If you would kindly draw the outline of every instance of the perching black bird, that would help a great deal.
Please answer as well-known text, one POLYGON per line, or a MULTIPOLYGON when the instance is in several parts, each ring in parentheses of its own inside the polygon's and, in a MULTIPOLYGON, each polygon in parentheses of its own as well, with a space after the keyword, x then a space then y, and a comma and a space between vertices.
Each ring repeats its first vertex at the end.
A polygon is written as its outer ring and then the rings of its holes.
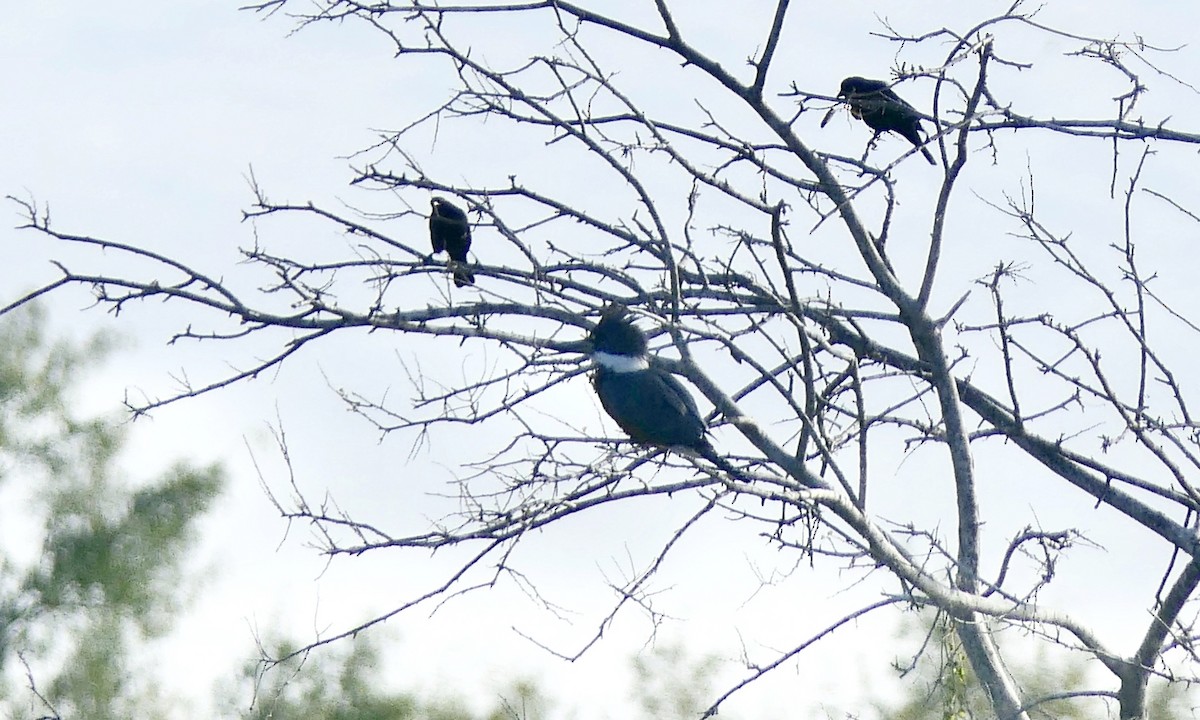
POLYGON ((936 164, 934 157, 924 145, 920 117, 915 108, 899 97, 888 84, 882 81, 853 76, 843 79, 837 96, 846 99, 852 115, 866 124, 875 131, 875 135, 890 131, 897 133, 919 148, 930 164, 936 164))
POLYGON ((593 377, 593 385, 606 412, 634 441, 641 444, 693 451, 710 460, 717 456, 706 436, 706 428, 695 401, 689 392, 675 376, 650 366, 645 335, 626 317, 624 308, 615 307, 607 310, 589 336, 591 355, 596 367, 593 377))
POLYGON ((434 197, 431 201, 432 210, 429 220, 430 235, 434 254, 446 251, 451 261, 454 282, 457 287, 473 284, 475 277, 467 265, 467 256, 471 243, 470 228, 466 214, 463 210, 441 197, 434 197))

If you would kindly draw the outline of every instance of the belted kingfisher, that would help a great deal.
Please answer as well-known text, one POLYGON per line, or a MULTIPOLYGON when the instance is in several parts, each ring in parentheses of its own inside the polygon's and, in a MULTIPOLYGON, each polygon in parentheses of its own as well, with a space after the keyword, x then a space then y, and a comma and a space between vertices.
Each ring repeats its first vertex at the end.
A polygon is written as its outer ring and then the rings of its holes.
POLYGON ((920 116, 914 107, 899 97, 886 82, 855 76, 843 79, 837 97, 846 98, 852 116, 861 120, 875 131, 876 138, 881 133, 891 131, 901 135, 919 149, 930 164, 936 164, 935 159, 923 144, 920 116))
POLYGON ((711 460, 716 454, 706 437, 706 428, 695 401, 677 377, 650 366, 645 335, 626 317, 624 308, 616 307, 607 310, 589 336, 592 360, 596 363, 593 384, 606 413, 637 443, 668 448, 689 450, 711 460))
POLYGON ((474 284, 474 276, 467 264, 467 254, 471 244, 470 228, 466 214, 463 210, 441 197, 433 197, 431 201, 432 210, 429 220, 430 235, 434 254, 446 251, 451 261, 454 282, 456 287, 474 284))

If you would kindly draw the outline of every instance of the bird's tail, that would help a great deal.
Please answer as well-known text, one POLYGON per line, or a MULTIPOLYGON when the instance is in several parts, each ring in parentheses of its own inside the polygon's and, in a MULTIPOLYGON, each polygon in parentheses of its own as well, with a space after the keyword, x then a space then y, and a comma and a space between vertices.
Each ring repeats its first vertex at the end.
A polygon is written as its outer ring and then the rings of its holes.
POLYGON ((462 264, 455 264, 453 271, 453 279, 456 287, 461 287, 474 285, 475 277, 472 271, 466 266, 462 264))
POLYGON ((729 476, 734 480, 747 482, 751 479, 730 463, 714 449, 707 439, 702 439, 703 444, 695 449, 700 456, 714 465, 729 476))
POLYGON ((929 141, 922 136, 923 132, 919 122, 915 122, 910 126, 897 129, 898 134, 902 135, 906 139, 923 154, 927 161, 932 165, 938 164, 930 151, 927 144, 929 141))

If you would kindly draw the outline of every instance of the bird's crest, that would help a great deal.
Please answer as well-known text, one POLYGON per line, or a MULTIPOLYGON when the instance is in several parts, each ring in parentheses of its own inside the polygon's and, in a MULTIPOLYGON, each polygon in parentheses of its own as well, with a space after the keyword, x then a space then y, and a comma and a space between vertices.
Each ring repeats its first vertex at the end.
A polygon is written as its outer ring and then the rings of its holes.
POLYGON ((599 321, 591 332, 589 337, 596 351, 629 356, 638 356, 645 355, 647 351, 647 342, 645 336, 628 317, 628 311, 623 305, 613 304, 604 310, 599 321))

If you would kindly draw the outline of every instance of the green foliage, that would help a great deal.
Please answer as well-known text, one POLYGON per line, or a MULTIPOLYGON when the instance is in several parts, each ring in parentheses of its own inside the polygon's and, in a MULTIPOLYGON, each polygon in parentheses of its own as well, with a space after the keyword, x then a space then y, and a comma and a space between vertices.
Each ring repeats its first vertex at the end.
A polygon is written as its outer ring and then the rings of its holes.
POLYGON ((109 483, 92 487, 65 487, 54 497, 47 520, 43 564, 31 572, 25 587, 38 598, 43 611, 68 611, 85 608, 104 608, 136 620, 144 633, 152 634, 166 630, 165 621, 173 610, 173 588, 178 585, 177 568, 191 539, 190 526, 217 495, 221 486, 221 472, 213 467, 197 471, 176 466, 154 485, 131 492, 116 491, 109 483), (124 507, 113 514, 103 512, 114 491, 124 502, 124 507), (106 497, 96 497, 98 489, 106 497))
POLYGON ((109 342, 97 337, 80 347, 61 342, 49 343, 43 335, 44 315, 35 305, 23 312, 6 315, 0 331, 0 452, 3 458, 1 481, 20 463, 32 463, 51 473, 70 472, 74 466, 97 467, 104 466, 119 444, 119 437, 108 431, 108 424, 101 421, 76 419, 69 410, 70 395, 67 391, 78 378, 82 364, 100 360, 109 350, 109 342))
POLYGON ((474 714, 455 700, 425 700, 411 694, 388 690, 381 671, 379 648, 370 636, 364 635, 352 640, 291 657, 298 647, 288 642, 274 642, 269 655, 287 659, 277 663, 251 662, 243 668, 241 683, 227 691, 227 715, 242 720, 480 720, 540 720, 546 716, 546 700, 531 682, 518 682, 504 692, 496 708, 482 716, 474 714), (240 688, 252 684, 256 689, 253 705, 248 708, 237 708, 240 688))
POLYGON ((58 717, 94 720, 155 720, 169 717, 168 704, 154 693, 153 685, 147 690, 134 681, 135 670, 130 667, 129 631, 120 618, 113 613, 94 613, 76 637, 73 652, 62 665, 61 670, 42 691, 58 717))
POLYGON ((35 310, 22 314, 9 314, 0 328, 0 490, 6 495, 0 509, 11 525, 19 520, 24 532, 15 534, 19 544, 0 548, 0 676, 8 680, 0 689, 0 716, 15 716, 14 706, 31 707, 29 684, 45 699, 36 701, 64 718, 153 717, 152 702, 131 684, 126 665, 131 640, 165 632, 176 609, 181 562, 194 538, 194 526, 220 493, 224 478, 218 468, 175 467, 157 479, 133 489, 114 463, 124 438, 114 423, 101 419, 76 417, 73 391, 85 367, 101 359, 108 344, 98 339, 81 346, 48 343, 42 331, 43 317, 35 310))
POLYGON ((47 693, 56 711, 67 717, 88 718, 92 720, 116 720, 120 717, 118 705, 126 684, 126 654, 123 647, 121 624, 110 615, 96 619, 78 636, 74 653, 68 662, 64 664, 62 672, 50 682, 47 693))
POLYGON ((503 695, 499 706, 486 716, 486 720, 541 720, 548 717, 551 704, 534 682, 526 680, 518 680, 513 683, 503 695))
POLYGON ((694 720, 702 715, 713 699, 711 693, 718 665, 717 657, 706 657, 696 661, 688 658, 684 648, 678 644, 657 645, 650 653, 634 658, 635 676, 635 695, 645 717, 654 720, 694 720))
MULTIPOLYGON (((906 692, 899 702, 875 702, 879 716, 891 720, 967 720, 992 717, 991 706, 982 687, 972 672, 953 629, 943 615, 922 629, 928 634, 923 652, 914 666, 903 668, 906 692)), ((1037 704, 1027 708, 1031 719, 1090 720, 1115 716, 1115 702, 1092 694, 1038 702, 1045 698, 1097 689, 1089 682, 1088 667, 1083 659, 1073 656, 1064 659, 1048 654, 1045 646, 1040 646, 1033 658, 1019 667, 1010 667, 1026 699, 1037 704)), ((1180 720, 1190 716, 1191 704, 1182 683, 1152 683, 1147 706, 1147 717, 1157 720, 1180 720)))
MULTIPOLYGON (((376 675, 378 652, 364 637, 324 652, 298 656, 267 667, 256 661, 247 665, 243 671, 243 679, 253 681, 256 689, 253 707, 236 715, 247 720, 263 720, 295 718, 310 718, 314 720, 409 720, 415 717, 416 702, 410 696, 386 694, 379 690, 376 675)), ((296 646, 286 643, 276 643, 271 653, 278 657, 287 657, 296 651, 296 646)))
POLYGON ((1164 720, 1178 720, 1191 719, 1195 717, 1197 703, 1194 694, 1189 692, 1184 683, 1161 680, 1150 681, 1146 706, 1146 718, 1160 718, 1164 720))

